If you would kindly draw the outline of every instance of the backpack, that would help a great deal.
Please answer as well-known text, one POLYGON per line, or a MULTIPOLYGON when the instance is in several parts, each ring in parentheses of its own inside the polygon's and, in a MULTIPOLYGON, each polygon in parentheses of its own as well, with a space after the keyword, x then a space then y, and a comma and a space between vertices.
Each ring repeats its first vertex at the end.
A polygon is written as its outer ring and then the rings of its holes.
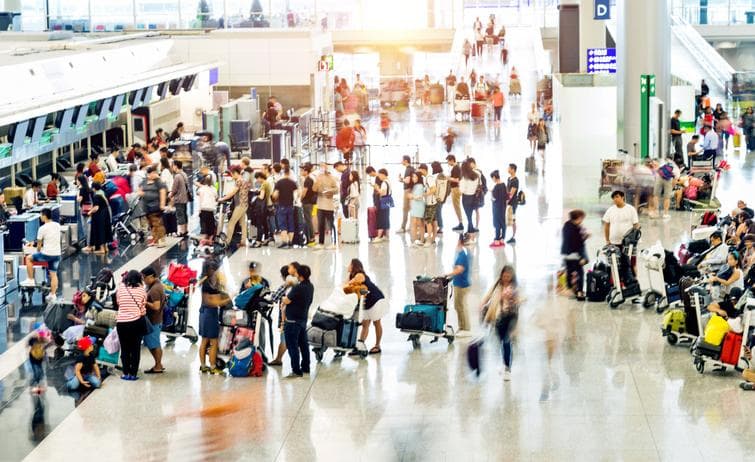
POLYGON ((673 178, 674 176, 673 166, 669 163, 666 163, 657 170, 660 177, 664 180, 669 180, 673 178))
POLYGON ((523 190, 521 190, 517 192, 517 204, 520 205, 525 205, 526 203, 526 196, 523 190))
POLYGON ((263 288, 263 284, 256 284, 245 290, 239 293, 234 299, 234 304, 237 308, 241 310, 245 310, 254 296, 263 288))
POLYGON ((256 350, 252 356, 252 365, 250 375, 254 377, 262 377, 264 370, 264 360, 262 355, 260 351, 256 350))
POLYGON ((488 193, 488 189, 485 176, 483 175, 481 171, 478 170, 477 172, 479 175, 481 186, 482 191, 483 195, 488 193))
POLYGON ((232 357, 228 363, 229 374, 234 377, 248 377, 252 370, 253 357, 257 354, 254 347, 247 342, 242 342, 233 351, 232 357))
POLYGON ((436 190, 435 194, 437 203, 442 204, 444 203, 450 193, 449 182, 446 176, 441 173, 436 178, 436 190))

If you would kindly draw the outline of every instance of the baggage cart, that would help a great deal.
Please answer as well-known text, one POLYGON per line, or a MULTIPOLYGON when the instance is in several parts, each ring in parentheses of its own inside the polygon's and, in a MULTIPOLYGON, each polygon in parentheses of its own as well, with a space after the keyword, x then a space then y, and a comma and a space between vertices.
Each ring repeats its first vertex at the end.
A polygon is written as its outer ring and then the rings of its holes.
MULTIPOLYGON (((356 350, 359 358, 364 359, 369 353, 367 348, 364 342, 358 339, 357 332, 361 322, 366 292, 363 292, 359 297, 351 317, 341 319, 340 324, 335 330, 335 332, 318 330, 317 326, 311 326, 307 329, 307 333, 310 345, 317 361, 321 362, 326 351, 331 348, 335 353, 335 359, 340 358, 352 351, 356 350), (326 342, 326 335, 331 336, 335 336, 335 341, 326 342)), ((317 309, 319 313, 329 313, 319 308, 317 309)))
MULTIPOLYGON (((413 283, 415 298, 415 303, 437 305, 442 313, 443 329, 430 330, 428 329, 414 329, 402 327, 402 323, 403 315, 399 313, 396 320, 397 327, 401 332, 409 334, 407 341, 410 341, 415 349, 420 347, 420 340, 423 335, 432 338, 431 343, 436 343, 439 339, 445 338, 451 345, 455 338, 454 328, 446 324, 448 308, 448 301, 452 294, 452 290, 450 286, 450 280, 444 276, 441 276, 430 279, 422 278, 418 277, 413 283)), ((417 305, 407 305, 404 315, 412 309, 410 307, 417 305)))

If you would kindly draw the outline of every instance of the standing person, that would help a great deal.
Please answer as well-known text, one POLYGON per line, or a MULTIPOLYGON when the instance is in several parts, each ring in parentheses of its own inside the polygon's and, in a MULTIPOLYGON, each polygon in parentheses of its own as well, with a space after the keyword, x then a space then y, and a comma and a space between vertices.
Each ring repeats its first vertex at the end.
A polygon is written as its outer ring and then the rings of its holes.
POLYGON ((482 52, 484 40, 483 31, 481 25, 479 29, 476 28, 474 32, 475 42, 475 47, 476 55, 478 59, 482 60, 482 52))
POLYGON ((479 232, 480 213, 480 209, 484 206, 484 198, 488 191, 487 183, 484 175, 481 170, 477 167, 475 159, 470 156, 467 161, 478 176, 479 182, 478 189, 478 193, 476 193, 477 200, 475 206, 475 229, 479 232))
POLYGON ((218 263, 213 259, 206 259, 203 264, 202 277, 198 283, 201 288, 201 305, 199 315, 199 335, 202 337, 199 350, 200 366, 200 372, 218 375, 224 372, 216 366, 218 348, 219 328, 219 309, 232 301, 223 290, 222 282, 220 278, 218 263), (209 355, 211 367, 206 365, 206 360, 209 355))
POLYGON ((343 216, 348 217, 348 201, 350 168, 344 162, 336 161, 333 165, 334 169, 339 177, 339 193, 343 216))
POLYGON ((520 301, 518 294, 518 286, 514 269, 511 265, 505 265, 496 281, 482 301, 485 323, 494 327, 501 341, 501 351, 504 368, 503 375, 504 381, 511 381, 512 351, 511 336, 517 323, 520 301))
POLYGON ((143 203, 147 216, 152 235, 152 241, 147 245, 161 247, 165 247, 165 228, 163 222, 162 213, 166 206, 167 196, 167 189, 165 185, 159 178, 156 167, 151 166, 147 168, 147 178, 140 188, 139 194, 142 198, 143 203))
POLYGON ((170 160, 165 157, 161 157, 159 161, 160 171, 160 179, 165 185, 168 191, 172 191, 173 181, 173 173, 171 169, 170 160))
POLYGON ((284 296, 287 295, 291 287, 298 284, 298 279, 295 275, 296 271, 293 264, 285 265, 280 268, 280 273, 283 283, 278 287, 270 298, 271 303, 278 305, 279 312, 278 323, 278 328, 280 333, 279 338, 279 343, 275 359, 267 364, 270 366, 281 366, 283 357, 287 350, 284 331, 285 316, 283 307, 281 302, 284 296))
POLYGON ((461 180, 459 184, 459 188, 461 195, 461 201, 467 220, 467 233, 474 233, 478 231, 474 226, 472 216, 478 205, 476 194, 480 183, 480 178, 473 168, 471 163, 467 160, 461 165, 461 180))
POLYGON ((527 138, 530 144, 531 151, 531 155, 534 156, 536 150, 537 144, 537 126, 540 119, 540 115, 535 103, 533 102, 531 107, 531 111, 527 114, 528 123, 527 138))
POLYGON ((84 173, 85 167, 85 163, 78 163, 76 166, 76 172, 75 183, 78 189, 77 201, 79 206, 79 212, 77 215, 77 237, 79 242, 87 240, 87 229, 84 217, 88 212, 92 205, 91 191, 89 181, 87 177, 84 173))
POLYGON ((472 45, 469 40, 470 39, 465 39, 463 45, 463 47, 462 52, 464 57, 465 63, 465 67, 468 67, 468 62, 470 57, 472 53, 472 45))
POLYGON ((173 177, 173 182, 171 190, 169 194, 175 208, 178 235, 185 238, 188 234, 188 204, 190 201, 191 192, 190 190, 191 186, 187 176, 183 169, 183 163, 179 160, 174 160, 172 165, 173 177))
POLYGON ((356 119, 353 126, 354 134, 354 152, 358 154, 358 157, 353 161, 359 165, 363 165, 364 151, 366 143, 367 134, 367 130, 362 124, 360 119, 356 119))
POLYGON ((333 198, 338 190, 338 185, 335 179, 329 170, 326 162, 321 162, 321 171, 314 183, 313 189, 317 194, 317 218, 318 224, 319 242, 315 249, 319 250, 324 247, 326 229, 332 232, 331 240, 327 247, 329 249, 335 248, 334 216, 335 206, 333 198))
POLYGON ((584 284, 584 265, 588 263, 588 258, 585 245, 586 240, 589 236, 588 232, 581 226, 586 215, 584 210, 576 209, 569 212, 569 219, 564 225, 562 229, 562 237, 561 254, 564 260, 567 276, 567 285, 573 292, 577 299, 581 301, 585 299, 585 295, 583 290, 584 284))
POLYGON ((453 270, 445 276, 452 279, 454 294, 454 307, 457 314, 459 325, 457 336, 461 337, 468 336, 470 328, 468 317, 466 310, 466 298, 470 285, 469 275, 470 269, 470 257, 464 245, 464 236, 461 232, 457 242, 456 253, 453 270))
POLYGON ((545 154, 546 146, 550 140, 549 132, 544 120, 540 119, 538 122, 536 131, 537 135, 537 148, 541 156, 542 164, 543 165, 542 172, 544 175, 545 171, 545 154))
POLYGON ((113 230, 111 224, 111 213, 108 201, 102 189, 102 185, 97 182, 93 182, 92 186, 93 194, 93 205, 87 215, 90 219, 91 227, 88 246, 81 250, 87 252, 92 252, 96 254, 107 254, 108 245, 113 241, 113 230))
POLYGON ((746 146, 747 151, 755 151, 755 113, 752 106, 749 106, 746 110, 741 117, 741 126, 743 130, 743 134, 745 138, 746 146))
POLYGON ((719 144, 719 136, 717 132, 709 125, 705 125, 703 129, 703 155, 704 160, 712 160, 712 162, 715 166, 715 161, 718 150, 719 144))
POLYGON ((398 235, 406 232, 406 227, 409 216, 411 203, 410 198, 412 186, 411 181, 412 174, 414 173, 414 169, 411 165, 411 158, 407 155, 402 156, 402 165, 404 168, 403 174, 399 174, 399 181, 403 183, 404 194, 403 192, 402 216, 403 214, 401 227, 397 232, 398 235))
POLYGON ((315 233, 312 219, 314 207, 317 201, 317 193, 313 191, 314 181, 311 174, 313 168, 311 163, 305 163, 300 169, 300 174, 303 178, 302 185, 300 192, 302 204, 305 225, 305 229, 308 245, 314 245, 314 241, 315 233))
POLYGON ((387 111, 381 111, 380 116, 380 125, 381 131, 384 137, 386 144, 388 143, 389 139, 391 124, 391 120, 388 115, 387 111))
POLYGON ((377 230, 377 236, 371 241, 374 243, 382 242, 388 238, 388 232, 390 228, 390 205, 384 202, 392 200, 380 199, 386 197, 391 197, 391 188, 389 183, 387 170, 385 168, 378 170, 373 189, 373 203, 377 210, 376 224, 377 230))
POLYGON ((148 348, 153 357, 155 363, 153 367, 144 371, 147 374, 153 374, 164 373, 165 369, 161 361, 163 353, 161 348, 160 337, 163 321, 163 317, 164 305, 166 300, 164 288, 154 268, 150 266, 143 269, 141 272, 146 288, 147 298, 145 303, 148 321, 149 330, 143 338, 144 346, 148 348))
POLYGON ((498 85, 495 85, 493 92, 491 96, 491 102, 493 106, 494 114, 494 123, 496 127, 500 126, 502 110, 505 102, 505 98, 503 93, 498 85))
POLYGON ((703 98, 709 94, 709 88, 707 84, 704 79, 701 80, 700 89, 700 93, 703 98))
POLYGON ((354 148, 355 138, 354 129, 351 127, 348 119, 344 118, 342 127, 338 132, 336 138, 336 146, 343 156, 344 161, 349 162, 354 148))
POLYGON ((681 123, 680 118, 682 111, 678 109, 675 110, 670 122, 670 127, 669 131, 671 136, 671 140, 673 148, 673 159, 678 164, 683 164, 683 147, 682 136, 684 132, 681 129, 681 123))
POLYGON ((52 220, 52 212, 48 207, 41 210, 40 219, 42 223, 37 232, 36 252, 25 257, 27 278, 19 284, 28 287, 34 287, 36 284, 34 280, 33 267, 33 262, 47 262, 50 279, 50 292, 46 300, 53 301, 57 298, 58 280, 58 268, 61 258, 61 231, 60 224, 52 220))
POLYGON ((438 207, 437 188, 437 174, 430 174, 427 165, 423 163, 417 168, 424 179, 425 192, 424 195, 424 204, 425 210, 423 219, 425 227, 422 231, 426 236, 424 247, 429 247, 435 243, 438 227, 436 220, 436 215, 438 207))
MULTIPOLYGON (((366 273, 363 263, 359 259, 355 258, 350 261, 347 270, 349 276, 344 288, 364 285, 367 289, 367 294, 365 295, 363 317, 359 339, 364 343, 369 335, 370 322, 375 327, 375 345, 369 350, 369 354, 379 354, 382 352, 381 347, 381 342, 383 330, 381 320, 388 312, 389 306, 382 292, 366 273)), ((348 355, 359 355, 358 351, 354 350, 348 355)))
POLYGON ((217 207, 218 193, 212 185, 212 178, 208 175, 202 179, 197 192, 199 200, 200 213, 199 214, 201 239, 213 241, 217 231, 217 226, 215 218, 215 212, 217 207))
POLYGON ((246 219, 248 203, 249 185, 244 179, 242 170, 239 165, 234 165, 231 169, 231 176, 234 182, 234 187, 230 192, 220 199, 220 203, 233 200, 234 209, 228 222, 227 234, 229 241, 232 241, 235 233, 236 225, 240 226, 241 238, 241 245, 248 245, 246 219))
POLYGON ((119 149, 113 148, 105 160, 105 165, 108 172, 113 173, 118 170, 118 157, 120 154, 119 149))
POLYGON ((507 181, 508 202, 507 215, 507 223, 512 229, 512 233, 511 238, 506 242, 513 245, 516 241, 515 237, 517 229, 516 220, 516 210, 518 206, 519 180, 516 176, 517 169, 517 165, 513 163, 510 163, 508 169, 509 177, 507 181))
POLYGON ((296 378, 310 373, 310 355, 306 329, 309 309, 313 300, 314 287, 310 281, 311 270, 307 265, 294 264, 299 283, 291 288, 288 295, 284 296, 281 302, 285 307, 284 312, 285 317, 284 328, 284 333, 291 363, 292 373, 287 377, 296 378))
POLYGON ((60 176, 58 173, 52 173, 50 181, 46 188, 46 197, 51 200, 56 200, 59 194, 60 176))
POLYGON ((181 139, 182 136, 184 131, 184 126, 183 122, 178 122, 175 129, 171 132, 171 134, 168 138, 168 142, 172 142, 181 139))
POLYGON ((358 215, 361 191, 359 174, 355 171, 350 171, 348 187, 347 202, 347 208, 348 212, 347 217, 353 219, 357 219, 358 215))
POLYGON ((143 286, 143 279, 141 273, 136 270, 129 270, 116 291, 116 299, 118 307, 116 322, 116 326, 121 348, 121 361, 123 368, 122 380, 137 381, 139 368, 142 338, 146 332, 146 306, 147 294, 143 286))
POLYGON ((669 212, 671 197, 674 193, 673 189, 676 182, 680 175, 680 171, 673 158, 670 156, 657 168, 656 173, 653 195, 655 199, 653 204, 651 204, 652 209, 649 216, 658 218, 661 200, 663 201, 663 219, 671 218, 669 212))
MULTIPOLYGON (((446 88, 445 89, 445 98, 447 102, 452 103, 455 95, 456 81, 457 80, 455 74, 453 73, 453 69, 451 69, 448 76, 445 79, 446 88)), ((465 42, 465 44, 469 42, 465 42)))
POLYGON ((410 178, 410 182, 411 188, 409 196, 410 202, 410 209, 411 223, 410 238, 415 246, 423 246, 424 242, 425 226, 424 227, 425 206, 426 208, 425 199, 426 187, 424 183, 424 177, 418 170, 414 170, 410 178))
POLYGON ((448 127, 446 133, 442 135, 442 139, 445 145, 446 151, 449 156, 452 151, 455 141, 458 136, 453 130, 452 127, 448 127))
POLYGON ((501 181, 499 170, 495 170, 489 175, 495 184, 491 192, 492 206, 493 222, 495 234, 494 239, 490 247, 501 247, 506 246, 504 242, 506 233, 506 210, 508 202, 508 198, 507 185, 501 181))
POLYGON ((448 164, 450 168, 449 178, 448 179, 451 190, 451 197, 454 210, 458 220, 458 225, 451 230, 455 231, 463 231, 464 227, 462 221, 461 192, 459 188, 461 177, 461 166, 458 164, 454 155, 449 154, 446 158, 448 164))
POLYGON ((436 200, 435 221, 436 222, 435 229, 436 235, 443 235, 443 221, 442 208, 450 192, 450 183, 448 178, 443 171, 440 161, 433 161, 431 164, 432 174, 435 180, 436 195, 437 201, 436 200))
POLYGON ((294 202, 297 186, 296 182, 287 175, 277 181, 273 193, 273 198, 277 200, 276 217, 278 228, 281 234, 281 243, 278 248, 289 248, 293 247, 293 239, 295 235, 294 210, 294 202))
POLYGON ((625 199, 625 195, 623 191, 617 190, 611 194, 613 204, 605 213, 602 220, 604 224, 604 236, 607 245, 612 245, 621 246, 624 236, 630 229, 639 227, 639 223, 637 211, 632 205, 626 204, 625 199))

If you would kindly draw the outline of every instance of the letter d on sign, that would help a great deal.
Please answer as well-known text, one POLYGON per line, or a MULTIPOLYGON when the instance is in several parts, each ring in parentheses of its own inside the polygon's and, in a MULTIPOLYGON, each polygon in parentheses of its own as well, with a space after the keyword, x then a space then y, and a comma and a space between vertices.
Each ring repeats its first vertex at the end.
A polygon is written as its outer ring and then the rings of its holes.
POLYGON ((594 19, 597 20, 606 20, 610 19, 610 0, 595 0, 594 19))

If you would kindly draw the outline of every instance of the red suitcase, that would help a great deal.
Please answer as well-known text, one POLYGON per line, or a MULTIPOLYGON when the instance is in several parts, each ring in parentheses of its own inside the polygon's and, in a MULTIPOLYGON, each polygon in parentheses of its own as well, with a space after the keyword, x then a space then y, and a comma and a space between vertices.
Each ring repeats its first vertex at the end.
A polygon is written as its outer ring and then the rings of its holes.
POLYGON ((369 207, 367 210, 368 234, 368 237, 371 239, 376 238, 378 234, 377 227, 377 207, 369 207))
POLYGON ((722 362, 735 366, 738 364, 741 347, 743 339, 743 335, 732 332, 729 332, 725 335, 720 357, 722 362))

